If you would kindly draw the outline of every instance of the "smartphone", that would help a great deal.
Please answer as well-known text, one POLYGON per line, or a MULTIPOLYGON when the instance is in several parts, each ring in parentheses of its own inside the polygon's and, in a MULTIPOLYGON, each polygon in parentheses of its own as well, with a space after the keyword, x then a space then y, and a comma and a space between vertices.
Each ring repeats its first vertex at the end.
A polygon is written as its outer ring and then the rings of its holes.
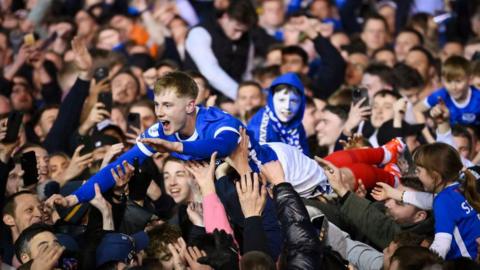
POLYGON ((110 92, 100 92, 98 95, 98 102, 103 103, 106 111, 111 112, 112 108, 113 101, 112 98, 112 93, 110 92))
POLYGON ((129 113, 127 117, 128 133, 136 133, 129 127, 132 126, 138 129, 141 129, 141 118, 139 113, 129 113))
POLYGON ((57 38, 58 37, 58 33, 55 31, 46 39, 43 42, 39 49, 39 51, 43 51, 47 49, 57 38))
POLYGON ((140 171, 139 159, 135 157, 133 164, 135 168, 134 173, 128 184, 129 186, 129 197, 130 199, 135 201, 144 200, 146 195, 147 190, 150 183, 149 179, 146 173, 140 171))
POLYGON ((33 33, 27 33, 29 34, 25 34, 23 38, 24 44, 28 45, 30 46, 35 44, 35 37, 33 33))
POLYGON ((82 156, 89 153, 93 152, 94 149, 94 145, 90 137, 91 136, 84 136, 80 137, 80 145, 84 145, 84 147, 80 152, 80 156, 82 156))
POLYGON ((363 106, 367 106, 369 105, 368 90, 367 88, 361 87, 356 87, 352 89, 352 101, 355 105, 356 104, 361 101, 364 97, 365 99, 361 105, 363 108, 363 106))
POLYGON ((2 142, 7 143, 12 143, 16 141, 18 137, 19 131, 22 123, 23 117, 23 113, 18 111, 13 111, 9 113, 7 123, 7 131, 6 136, 2 141, 2 142))
POLYGON ((21 167, 24 172, 23 178, 23 182, 24 182, 23 186, 26 187, 36 184, 38 181, 38 177, 37 162, 36 155, 34 151, 28 151, 30 152, 23 153, 21 157, 21 167))
POLYGON ((108 77, 109 73, 109 69, 106 67, 102 66, 95 69, 93 77, 94 77, 97 84, 101 81, 108 77))

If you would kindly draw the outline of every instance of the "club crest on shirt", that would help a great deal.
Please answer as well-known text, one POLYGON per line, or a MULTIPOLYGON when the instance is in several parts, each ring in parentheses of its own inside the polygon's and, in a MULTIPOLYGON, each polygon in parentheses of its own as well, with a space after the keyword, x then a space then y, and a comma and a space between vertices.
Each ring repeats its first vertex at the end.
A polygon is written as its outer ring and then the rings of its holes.
POLYGON ((155 124, 148 129, 148 134, 150 137, 154 137, 155 138, 159 136, 159 134, 158 130, 160 126, 160 123, 157 123, 155 124))
POLYGON ((473 123, 475 121, 476 117, 477 116, 473 113, 463 113, 462 115, 462 119, 464 122, 473 123))

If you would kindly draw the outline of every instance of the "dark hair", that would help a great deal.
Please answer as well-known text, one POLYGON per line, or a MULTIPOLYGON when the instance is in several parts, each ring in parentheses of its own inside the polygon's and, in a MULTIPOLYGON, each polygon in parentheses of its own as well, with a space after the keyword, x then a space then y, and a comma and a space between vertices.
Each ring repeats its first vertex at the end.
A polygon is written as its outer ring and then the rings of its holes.
POLYGON ((32 126, 34 126, 38 124, 44 112, 45 112, 52 109, 59 109, 59 105, 57 104, 50 104, 43 106, 41 109, 36 111, 32 117, 31 122, 32 126))
POLYGON ((250 251, 243 255, 240 262, 240 268, 242 269, 257 270, 275 270, 276 268, 275 264, 271 257, 263 252, 259 251, 250 251))
POLYGON ((409 90, 413 88, 422 88, 424 84, 423 78, 419 72, 414 68, 409 66, 404 63, 399 63, 394 66, 393 72, 394 86, 397 90, 409 90))
POLYGON ((185 71, 185 73, 194 79, 200 79, 204 82, 204 86, 206 89, 210 89, 210 85, 207 79, 204 75, 199 72, 192 70, 189 70, 185 71))
POLYGON ((462 257, 446 261, 443 267, 443 270, 448 270, 467 269, 480 269, 480 265, 471 259, 466 257, 462 257))
POLYGON ((284 55, 296 55, 300 56, 304 65, 307 65, 308 63, 308 55, 304 49, 300 47, 295 45, 290 45, 292 46, 287 46, 283 48, 282 47, 281 53, 282 51, 282 59, 284 55))
POLYGON ((386 33, 387 32, 389 31, 389 27, 387 22, 385 18, 379 14, 377 13, 373 13, 366 17, 363 24, 362 30, 363 32, 365 28, 368 22, 368 21, 373 20, 380 20, 383 24, 385 28, 386 33))
POLYGON ((470 76, 471 72, 471 67, 470 63, 467 59, 462 56, 460 56, 454 55, 445 60, 445 61, 442 66, 442 69, 441 74, 444 79, 448 81, 454 80, 466 76, 470 76))
POLYGON ((410 231, 404 231, 400 232, 394 236, 393 241, 394 242, 396 243, 398 247, 405 246, 420 246, 422 243, 426 238, 425 236, 414 233, 410 231))
POLYGON ((279 66, 277 65, 270 65, 272 66, 260 67, 259 67, 253 70, 252 74, 255 79, 258 80, 262 80, 269 77, 274 78, 275 78, 281 75, 279 66))
POLYGON ((400 178, 400 183, 404 186, 413 189, 417 191, 424 191, 424 186, 423 184, 417 176, 405 176, 400 178))
POLYGON ((33 196, 37 195, 33 192, 28 190, 23 190, 18 192, 17 192, 9 196, 6 200, 3 207, 3 215, 10 215, 14 217, 15 217, 16 204, 15 199, 20 196, 22 195, 29 194, 33 196))
POLYGON ((154 114, 155 112, 155 107, 154 102, 148 99, 142 99, 137 101, 136 101, 132 104, 130 106, 128 110, 129 111, 134 107, 143 107, 147 108, 153 112, 154 114))
POLYGON ((155 64, 155 68, 158 69, 164 66, 166 66, 172 68, 174 70, 178 70, 179 68, 179 67, 178 63, 174 61, 169 59, 165 59, 165 60, 160 61, 155 64))
POLYGON ((410 52, 417 51, 422 53, 427 57, 428 63, 431 66, 435 66, 436 64, 435 58, 433 56, 427 49, 421 46, 414 46, 408 51, 410 52))
POLYGON ((29 246, 28 246, 30 241, 37 235, 43 232, 49 232, 53 234, 54 234, 53 229, 52 227, 46 224, 39 223, 33 224, 21 232, 21 233, 17 239, 14 244, 15 248, 15 254, 17 258, 22 263, 21 256, 24 253, 30 253, 29 246))
POLYGON ((391 258, 391 263, 396 260, 398 263, 398 270, 412 270, 423 269, 426 267, 442 263, 442 259, 435 253, 429 249, 424 247, 416 246, 404 246, 398 248, 394 253, 391 258))
POLYGON ((373 98, 374 98, 378 96, 384 97, 387 96, 391 96, 398 100, 399 99, 401 98, 401 95, 391 90, 385 89, 383 89, 374 94, 373 98))
POLYGON ((373 63, 369 65, 368 65, 364 72, 364 74, 369 74, 374 76, 378 76, 381 80, 383 82, 387 84, 392 85, 394 84, 393 73, 393 69, 390 67, 384 64, 378 63, 373 63))
POLYGON ((130 76, 133 80, 135 84, 137 91, 137 96, 140 91, 140 83, 138 79, 135 75, 131 70, 127 68, 124 68, 122 69, 112 77, 111 81, 112 81, 117 77, 123 74, 126 74, 130 76))
POLYGON ((376 55, 381 52, 386 51, 388 51, 392 53, 392 54, 396 54, 395 53, 392 47, 388 46, 384 46, 382 47, 377 49, 373 51, 372 56, 373 59, 375 59, 376 55))
POLYGON ((323 108, 323 111, 328 111, 338 116, 342 121, 346 121, 348 118, 348 107, 344 106, 336 106, 328 105, 323 108))
POLYGON ((462 188, 461 190, 468 202, 476 211, 480 213, 480 196, 476 189, 476 179, 469 170, 462 171, 463 167, 463 164, 458 152, 450 145, 443 143, 424 144, 415 150, 413 157, 416 166, 422 167, 426 169, 428 174, 434 179, 438 181, 436 188, 438 187, 445 186, 447 181, 453 181, 460 180, 462 188))
POLYGON ((418 39, 420 44, 418 45, 423 45, 424 43, 424 39, 421 33, 414 29, 415 28, 410 27, 406 27, 404 28, 398 32, 397 37, 402 33, 410 33, 415 35, 418 39))
POLYGON ((252 86, 258 88, 261 93, 262 89, 262 88, 260 84, 254 81, 248 80, 250 81, 244 81, 239 84, 238 89, 239 89, 246 86, 252 86))
POLYGON ((195 81, 187 74, 183 72, 178 71, 174 71, 166 74, 161 78, 156 81, 154 88, 155 94, 158 94, 166 90, 174 90, 179 97, 188 97, 194 99, 198 96, 198 87, 195 81))
POLYGON ((257 24, 258 17, 255 11, 255 9, 251 1, 243 0, 232 0, 229 6, 226 11, 226 13, 230 18, 235 20, 240 23, 245 25, 249 29, 257 24))

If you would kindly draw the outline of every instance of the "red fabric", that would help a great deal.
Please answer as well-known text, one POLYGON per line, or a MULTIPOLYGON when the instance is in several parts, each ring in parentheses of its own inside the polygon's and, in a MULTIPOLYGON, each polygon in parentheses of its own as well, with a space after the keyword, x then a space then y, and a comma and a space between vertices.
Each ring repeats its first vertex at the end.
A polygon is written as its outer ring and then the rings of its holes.
POLYGON ((380 147, 378 148, 355 149, 338 151, 334 152, 326 157, 325 159, 329 161, 338 167, 346 167, 349 165, 357 163, 363 163, 372 165, 376 165, 380 164, 383 160, 384 156, 384 149, 380 147))
POLYGON ((368 164, 362 163, 357 163, 342 167, 350 169, 355 177, 356 182, 355 187, 355 191, 358 186, 358 180, 361 179, 364 185, 367 190, 371 189, 375 187, 377 182, 383 182, 388 184, 394 187, 395 180, 394 176, 390 173, 384 170, 368 164))

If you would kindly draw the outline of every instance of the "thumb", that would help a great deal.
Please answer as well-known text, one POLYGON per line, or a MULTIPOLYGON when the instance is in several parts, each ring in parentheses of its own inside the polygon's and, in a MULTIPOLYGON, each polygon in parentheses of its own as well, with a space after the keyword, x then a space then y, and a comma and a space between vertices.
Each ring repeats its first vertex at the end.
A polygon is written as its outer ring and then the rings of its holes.
POLYGON ((210 166, 213 166, 215 163, 217 155, 217 151, 216 151, 211 155, 210 162, 210 166))
POLYGON ((99 187, 98 183, 95 183, 94 185, 95 193, 95 197, 99 197, 102 196, 100 187, 99 187))

